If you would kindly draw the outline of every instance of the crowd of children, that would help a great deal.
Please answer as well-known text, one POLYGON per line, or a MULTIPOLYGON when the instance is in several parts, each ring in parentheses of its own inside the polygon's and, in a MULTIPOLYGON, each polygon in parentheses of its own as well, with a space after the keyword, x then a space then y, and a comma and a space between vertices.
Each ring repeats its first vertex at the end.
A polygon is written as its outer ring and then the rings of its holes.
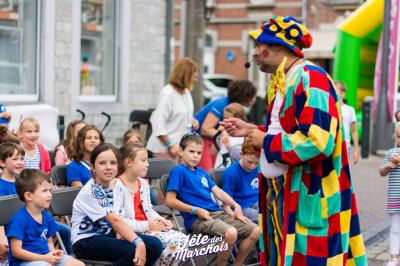
MULTIPOLYGON (((0 227, 0 265, 22 265, 26 266, 43 265, 85 265, 78 259, 115 261, 114 265, 177 265, 180 261, 174 257, 174 251, 182 248, 188 236, 172 229, 172 222, 157 213, 152 206, 158 203, 156 194, 145 178, 149 165, 147 161, 153 155, 144 145, 138 132, 130 129, 125 133, 122 147, 117 150, 113 145, 106 143, 102 133, 95 125, 88 125, 82 120, 73 121, 67 126, 66 137, 55 148, 55 165, 67 165, 66 173, 69 186, 78 186, 82 187, 74 202, 70 228, 64 222, 64 216, 57 221, 46 211, 50 204, 54 187, 50 176, 51 166, 49 153, 39 141, 40 133, 40 125, 35 118, 29 117, 22 120, 17 134, 7 131, 7 124, 0 124, 0 196, 16 194, 26 206, 16 213, 5 228, 0 227), (59 232, 67 254, 53 245, 53 238, 56 232, 59 232), (75 258, 70 255, 73 250, 75 258)), ((248 218, 242 214, 256 206, 258 202, 244 203, 239 199, 256 195, 258 183, 253 180, 259 158, 248 150, 252 148, 244 141, 240 160, 227 169, 227 173, 232 172, 232 182, 224 175, 223 189, 218 188, 203 169, 196 167, 200 160, 204 141, 195 133, 190 133, 183 136, 179 146, 179 153, 182 163, 173 168, 170 174, 170 182, 167 195, 167 205, 182 212, 187 232, 206 234, 212 236, 224 236, 223 241, 229 245, 228 250, 218 254, 217 265, 225 265, 237 237, 243 238, 236 259, 232 265, 241 265, 258 240, 259 230, 256 219, 250 214, 248 218), (212 200, 211 192, 224 204, 220 207, 212 200), (251 187, 251 191, 242 191, 251 187)), ((225 116, 246 118, 241 104, 233 103, 225 108, 225 116)))

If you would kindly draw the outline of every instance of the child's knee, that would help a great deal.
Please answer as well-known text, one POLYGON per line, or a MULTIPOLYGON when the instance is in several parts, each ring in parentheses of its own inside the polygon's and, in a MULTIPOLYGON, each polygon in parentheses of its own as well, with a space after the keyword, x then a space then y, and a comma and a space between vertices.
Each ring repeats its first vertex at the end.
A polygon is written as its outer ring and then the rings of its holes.
POLYGON ((256 241, 259 239, 260 231, 259 227, 258 226, 254 228, 251 233, 249 237, 253 240, 256 241))
POLYGON ((237 238, 237 231, 236 229, 232 227, 232 228, 227 229, 226 233, 225 231, 224 241, 229 244, 232 244, 236 242, 237 238))
POLYGON ((74 258, 70 258, 72 259, 67 260, 63 266, 84 266, 86 265, 82 262, 74 258))

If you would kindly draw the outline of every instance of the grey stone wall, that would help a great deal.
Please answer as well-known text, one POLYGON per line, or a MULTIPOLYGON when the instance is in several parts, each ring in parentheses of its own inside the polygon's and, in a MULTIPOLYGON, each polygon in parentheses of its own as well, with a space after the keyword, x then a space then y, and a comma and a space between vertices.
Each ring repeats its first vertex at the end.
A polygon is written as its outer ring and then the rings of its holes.
MULTIPOLYGON (((118 146, 122 144, 122 138, 125 131, 130 128, 129 117, 130 112, 135 109, 144 109, 153 108, 156 106, 158 94, 164 85, 165 57, 165 35, 166 5, 164 0, 122 0, 125 1, 131 1, 131 16, 130 21, 131 31, 130 66, 120 66, 123 67, 129 67, 130 71, 129 84, 129 106, 127 110, 121 109, 115 114, 111 115, 111 123, 104 132, 107 141, 118 146)), ((80 118, 80 115, 71 109, 71 101, 79 101, 71 98, 71 52, 71 30, 72 12, 71 8, 73 0, 57 0, 56 5, 55 49, 54 106, 58 108, 61 115, 65 116, 66 127, 69 122, 80 118)), ((84 109, 87 113, 85 121, 89 124, 93 124, 97 126, 101 129, 104 125, 106 121, 106 117, 99 114, 92 114, 90 110, 84 109)), ((101 103, 102 108, 106 113, 109 109, 106 103, 101 103)))

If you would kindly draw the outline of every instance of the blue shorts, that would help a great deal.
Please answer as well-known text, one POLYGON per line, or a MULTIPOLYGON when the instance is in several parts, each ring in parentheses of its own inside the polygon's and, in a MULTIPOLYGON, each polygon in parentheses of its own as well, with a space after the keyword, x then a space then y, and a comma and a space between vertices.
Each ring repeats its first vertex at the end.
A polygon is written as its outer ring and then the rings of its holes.
MULTIPOLYGON (((21 263, 20 266, 44 266, 49 265, 51 264, 45 261, 25 261, 21 263)), ((68 260, 74 257, 67 255, 63 254, 63 256, 60 261, 59 263, 55 264, 55 266, 63 266, 66 262, 68 260)))

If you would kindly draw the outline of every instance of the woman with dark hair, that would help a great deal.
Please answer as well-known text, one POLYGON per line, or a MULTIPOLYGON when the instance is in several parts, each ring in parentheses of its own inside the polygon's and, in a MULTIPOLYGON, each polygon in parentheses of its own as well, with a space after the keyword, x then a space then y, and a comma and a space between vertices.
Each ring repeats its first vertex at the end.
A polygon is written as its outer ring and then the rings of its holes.
MULTIPOLYGON (((223 120, 223 111, 225 107, 234 102, 236 102, 246 107, 250 107, 254 102, 257 91, 253 83, 247 80, 238 80, 230 83, 228 87, 228 96, 222 97, 212 101, 205 106, 195 114, 194 118, 199 121, 199 130, 196 132, 202 136, 204 143, 203 153, 198 167, 201 167, 208 171, 214 166, 215 160, 215 156, 211 156, 210 150, 213 143, 212 139, 218 131, 219 122, 223 120)), ((223 133, 219 136, 229 150, 230 146, 227 133, 223 133)))

